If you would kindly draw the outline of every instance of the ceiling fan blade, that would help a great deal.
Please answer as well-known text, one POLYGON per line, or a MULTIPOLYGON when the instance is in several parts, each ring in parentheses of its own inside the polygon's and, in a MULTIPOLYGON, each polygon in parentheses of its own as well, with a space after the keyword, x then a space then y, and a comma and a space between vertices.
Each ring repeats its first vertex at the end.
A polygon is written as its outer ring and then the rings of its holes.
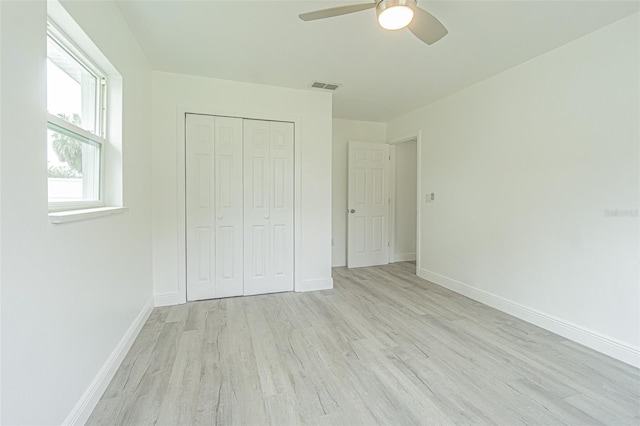
POLYGON ((373 8, 377 5, 374 1, 369 3, 350 5, 332 8, 321 10, 300 14, 299 18, 304 21, 309 21, 333 17, 357 12, 373 8))
POLYGON ((413 19, 408 27, 411 32, 422 41, 427 44, 430 45, 436 42, 445 36, 448 32, 441 22, 431 14, 425 10, 416 6, 413 19))

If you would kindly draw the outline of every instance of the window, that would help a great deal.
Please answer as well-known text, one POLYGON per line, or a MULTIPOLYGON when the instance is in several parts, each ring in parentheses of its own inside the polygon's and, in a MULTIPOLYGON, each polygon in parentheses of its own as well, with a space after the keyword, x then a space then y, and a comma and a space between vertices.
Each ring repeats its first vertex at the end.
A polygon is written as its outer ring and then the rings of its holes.
POLYGON ((47 36, 47 103, 48 117, 47 140, 48 194, 49 210, 69 210, 81 208, 104 206, 103 188, 104 152, 106 145, 105 132, 106 102, 106 75, 49 22, 47 36))

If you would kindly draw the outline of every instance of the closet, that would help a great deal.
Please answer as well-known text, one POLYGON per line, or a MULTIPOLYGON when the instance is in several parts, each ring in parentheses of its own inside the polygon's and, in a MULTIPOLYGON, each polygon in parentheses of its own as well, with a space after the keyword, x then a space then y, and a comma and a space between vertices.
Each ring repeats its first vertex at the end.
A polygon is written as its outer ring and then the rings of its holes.
POLYGON ((186 229, 187 265, 187 301, 287 291, 293 291, 293 273, 294 211, 293 207, 294 133, 293 123, 191 114, 186 115, 186 229))

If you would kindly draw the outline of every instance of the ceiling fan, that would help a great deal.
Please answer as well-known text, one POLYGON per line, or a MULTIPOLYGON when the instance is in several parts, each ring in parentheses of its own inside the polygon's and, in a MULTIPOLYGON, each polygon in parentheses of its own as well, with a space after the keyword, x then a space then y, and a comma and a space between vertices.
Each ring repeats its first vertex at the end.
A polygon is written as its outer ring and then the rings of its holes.
POLYGON ((380 26, 389 30, 395 30, 407 27, 417 37, 426 44, 430 45, 436 42, 446 35, 448 32, 441 22, 431 14, 425 10, 417 6, 417 0, 375 0, 372 2, 331 8, 300 14, 299 18, 304 21, 309 21, 328 18, 353 13, 373 8, 375 7, 380 26))

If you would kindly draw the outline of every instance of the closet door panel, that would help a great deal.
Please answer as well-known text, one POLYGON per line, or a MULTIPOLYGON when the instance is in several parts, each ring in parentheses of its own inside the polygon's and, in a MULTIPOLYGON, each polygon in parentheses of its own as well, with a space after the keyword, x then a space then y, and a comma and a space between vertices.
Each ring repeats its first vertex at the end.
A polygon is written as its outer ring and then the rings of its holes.
POLYGON ((244 294, 260 294, 293 290, 293 124, 286 123, 251 120, 244 120, 245 194, 245 281, 244 294))
POLYGON ((263 290, 268 287, 268 281, 271 274, 269 266, 270 249, 269 244, 270 238, 270 211, 269 207, 270 189, 268 177, 270 173, 269 152, 269 122, 256 120, 244 120, 244 228, 245 232, 244 245, 244 275, 245 279, 244 294, 256 294, 269 292, 263 290))
POLYGON ((293 123, 270 122, 270 155, 271 173, 269 177, 270 193, 270 225, 271 237, 270 246, 271 250, 269 262, 271 271, 271 287, 273 291, 293 291, 293 220, 294 216, 293 205, 293 193, 294 189, 293 172, 294 161, 293 156, 293 123))
POLYGON ((187 286, 188 300, 194 300, 287 291, 293 291, 293 203, 294 180, 293 124, 267 121, 197 115, 187 115, 187 189, 187 286))
POLYGON ((214 194, 214 144, 215 126, 214 117, 188 114, 186 120, 186 240, 188 257, 187 264, 187 297, 188 301, 207 299, 215 297, 215 263, 213 257, 215 251, 214 194))
POLYGON ((215 297, 226 297, 242 295, 243 291, 243 145, 243 135, 242 118, 215 117, 215 212, 216 248, 215 253, 216 275, 216 288, 215 297))

